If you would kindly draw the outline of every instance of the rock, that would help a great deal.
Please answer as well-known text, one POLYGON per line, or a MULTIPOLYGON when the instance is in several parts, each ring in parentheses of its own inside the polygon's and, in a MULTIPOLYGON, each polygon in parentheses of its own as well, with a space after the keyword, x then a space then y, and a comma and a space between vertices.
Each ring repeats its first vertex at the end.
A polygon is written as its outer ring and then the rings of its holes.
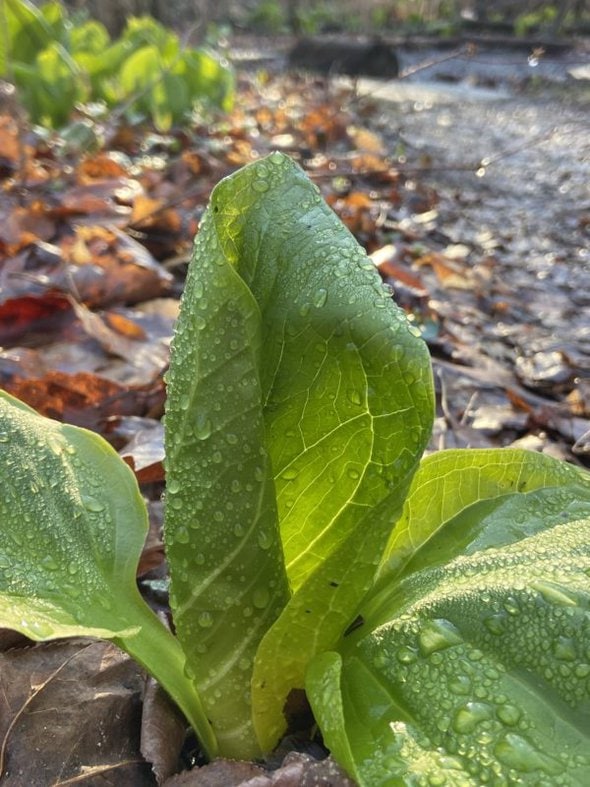
POLYGON ((364 76, 388 79, 396 78, 399 74, 399 63, 395 50, 388 44, 379 40, 363 43, 316 39, 300 39, 291 50, 288 56, 288 63, 290 68, 316 72, 323 74, 343 74, 351 76, 364 76))

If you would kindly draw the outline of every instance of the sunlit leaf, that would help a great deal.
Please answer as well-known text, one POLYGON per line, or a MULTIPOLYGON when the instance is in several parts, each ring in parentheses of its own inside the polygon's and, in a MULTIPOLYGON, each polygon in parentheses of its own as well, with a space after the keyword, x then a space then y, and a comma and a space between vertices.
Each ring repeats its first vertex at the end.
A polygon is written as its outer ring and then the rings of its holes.
POLYGON ((483 784, 492 776, 501 784, 517 778, 522 784, 585 784, 590 777, 590 696, 588 655, 590 646, 590 549, 590 478, 580 470, 544 456, 518 451, 464 451, 443 452, 425 460, 414 478, 413 487, 389 548, 389 571, 361 606, 362 625, 342 640, 338 654, 325 654, 314 662, 308 674, 307 690, 328 746, 362 785, 405 784, 440 779, 441 784, 483 784))
POLYGON ((432 416, 432 393, 427 352, 382 287, 373 265, 303 174, 288 158, 276 153, 222 182, 215 190, 200 232, 185 292, 171 363, 167 418, 167 536, 177 630, 187 652, 215 726, 239 717, 227 705, 249 687, 249 672, 237 672, 250 664, 259 640, 288 600, 276 535, 278 522, 290 588, 296 593, 256 653, 252 704, 257 733, 264 749, 270 748, 284 729, 283 704, 291 688, 303 686, 305 666, 314 653, 334 643, 354 617, 354 611, 369 584, 429 432, 432 416), (233 668, 244 689, 239 695, 229 674, 233 668))
POLYGON ((137 565, 147 531, 147 513, 132 472, 103 439, 93 433, 47 419, 0 390, 0 519, 3 537, 0 542, 0 625, 18 631, 37 641, 76 635, 110 638, 155 674, 199 731, 204 746, 212 753, 216 745, 191 682, 183 676, 184 658, 176 640, 141 599, 135 581, 137 565))

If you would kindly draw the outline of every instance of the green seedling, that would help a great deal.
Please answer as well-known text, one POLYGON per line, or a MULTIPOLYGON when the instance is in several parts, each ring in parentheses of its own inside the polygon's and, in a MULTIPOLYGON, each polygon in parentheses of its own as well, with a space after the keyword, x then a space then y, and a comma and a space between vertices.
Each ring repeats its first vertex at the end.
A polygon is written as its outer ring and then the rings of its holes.
POLYGON ((260 758, 272 750, 287 729, 290 693, 305 689, 323 738, 338 762, 362 785, 590 784, 590 483, 586 472, 542 455, 507 449, 445 451, 421 459, 434 418, 431 369, 425 344, 385 290, 371 262, 300 169, 282 154, 274 154, 226 178, 215 188, 196 240, 173 342, 167 383, 165 532, 175 637, 158 621, 136 590, 135 573, 147 526, 146 510, 132 472, 98 435, 42 417, 5 393, 0 395, 0 624, 39 640, 82 634, 111 639, 145 666, 183 710, 208 757, 260 758))
POLYGON ((150 17, 129 18, 121 36, 113 41, 105 27, 95 20, 75 23, 70 20, 62 3, 52 0, 39 6, 27 0, 0 0, 0 75, 15 83, 21 100, 33 122, 52 127, 63 126, 78 105, 87 102, 101 102, 110 107, 121 107, 136 119, 151 119, 159 130, 167 130, 174 124, 186 119, 197 104, 229 110, 233 102, 234 76, 230 67, 205 49, 183 47, 178 36, 150 17))

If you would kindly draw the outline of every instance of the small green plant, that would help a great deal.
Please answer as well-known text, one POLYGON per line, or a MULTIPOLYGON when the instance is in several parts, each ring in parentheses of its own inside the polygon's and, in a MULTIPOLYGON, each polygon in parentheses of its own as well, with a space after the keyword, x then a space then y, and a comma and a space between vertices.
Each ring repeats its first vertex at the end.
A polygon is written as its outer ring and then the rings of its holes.
POLYGON ((196 240, 173 344, 167 385, 165 534, 176 637, 159 622, 136 590, 135 572, 147 526, 146 510, 132 472, 100 436, 42 417, 4 392, 0 396, 0 624, 39 640, 82 634, 111 639, 148 669, 183 710, 208 757, 258 758, 272 750, 288 727, 285 708, 292 690, 305 689, 324 740, 337 760, 362 785, 590 784, 590 485, 587 473, 542 455, 507 449, 445 451, 420 459, 433 425, 433 392, 426 346, 384 289, 371 262, 298 167, 277 152, 239 171, 216 186, 196 240))
POLYGON ((157 127, 164 130, 184 119, 198 101, 228 110, 233 100, 233 75, 229 67, 205 49, 182 48, 177 35, 149 17, 130 18, 120 38, 112 42, 105 27, 93 19, 73 25, 59 2, 51 1, 38 8, 27 0, 0 0, 0 22, 4 22, 4 34, 0 39, 0 74, 17 84, 22 101, 33 121, 55 128, 67 122, 77 104, 89 101, 103 101, 109 107, 123 105, 136 115, 152 119, 157 127))

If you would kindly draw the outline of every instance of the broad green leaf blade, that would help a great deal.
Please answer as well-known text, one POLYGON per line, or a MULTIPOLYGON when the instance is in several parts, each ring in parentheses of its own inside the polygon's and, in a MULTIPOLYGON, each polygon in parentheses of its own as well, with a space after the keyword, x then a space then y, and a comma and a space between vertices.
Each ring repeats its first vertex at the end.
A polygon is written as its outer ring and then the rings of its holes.
MULTIPOLYGON (((272 747, 284 727, 283 705, 290 688, 302 687, 304 668, 313 654, 335 642, 342 635, 371 579, 430 429, 432 418, 432 389, 427 351, 383 288, 373 265, 298 167, 282 154, 273 154, 221 182, 214 191, 197 242, 172 357, 167 422, 168 501, 166 517, 177 625, 203 692, 210 692, 208 713, 228 717, 228 711, 218 694, 229 670, 250 658, 255 645, 288 601, 284 580, 276 573, 282 559, 277 540, 277 510, 289 581, 296 594, 273 641, 257 653, 253 697, 256 732, 264 749, 272 747), (252 611, 252 590, 269 588, 269 577, 275 584, 271 614, 260 623, 244 652, 240 610, 252 611), (199 654, 193 645, 201 613, 209 629, 199 654)), ((244 695, 232 690, 230 699, 244 695)), ((241 679, 250 681, 249 669, 241 679)))
POLYGON ((171 578, 171 601, 176 629, 224 756, 251 758, 261 754, 252 727, 249 690, 252 662, 259 642, 289 598, 280 541, 272 472, 267 449, 259 369, 262 346, 259 308, 249 290, 221 249, 210 207, 197 236, 195 255, 188 274, 171 353, 166 412, 166 464, 167 476, 165 535, 171 578))
POLYGON ((343 662, 341 671, 317 661, 310 668, 307 687, 319 725, 327 725, 327 743, 350 771, 348 747, 352 748, 356 778, 364 785, 413 784, 420 779, 441 779, 441 783, 479 785, 495 777, 500 784, 519 777, 524 784, 586 784, 590 774, 590 692, 588 655, 590 643, 590 484, 587 472, 537 454, 511 450, 461 451, 439 453, 424 460, 412 483, 401 520, 394 531, 381 580, 360 608, 362 625, 343 639, 339 647, 343 662), (337 695, 343 710, 338 716, 330 707, 337 695))
POLYGON ((0 4, 0 22, 2 26, 0 33, 0 74, 10 74, 13 61, 17 60, 23 63, 33 63, 38 53, 55 40, 55 35, 51 25, 37 7, 28 0, 3 0, 0 4))
POLYGON ((281 154, 274 154, 219 184, 211 200, 220 246, 255 297, 261 313, 263 344, 260 367, 268 445, 273 465, 281 533, 289 580, 295 596, 264 641, 257 655, 253 685, 253 710, 259 738, 265 750, 273 746, 286 725, 281 709, 291 688, 303 686, 305 666, 314 653, 334 644, 353 618, 356 607, 373 578, 376 565, 401 506, 410 478, 430 432, 433 411, 430 366, 425 345, 410 330, 402 312, 393 304, 370 260, 299 169, 281 154))
POLYGON ((391 600, 388 621, 374 628, 375 621, 368 616, 364 628, 370 632, 361 639, 342 645, 343 665, 339 683, 321 666, 310 674, 308 690, 317 718, 327 715, 324 706, 341 692, 344 722, 329 726, 328 744, 345 753, 347 744, 351 748, 362 785, 414 784, 436 778, 440 784, 508 783, 580 785, 590 783, 590 616, 590 518, 555 526, 498 549, 489 548, 468 557, 458 557, 445 565, 422 569, 403 578, 391 600))
POLYGON ((368 512, 366 518, 360 519, 357 529, 329 555, 322 566, 309 577, 303 586, 293 597, 277 621, 264 638, 257 653, 253 681, 253 710, 256 727, 263 748, 271 749, 286 729, 286 720, 283 714, 283 708, 292 688, 304 688, 306 667, 316 654, 334 648, 354 619, 361 599, 372 583, 381 551, 401 507, 405 489, 401 487, 368 512))
POLYGON ((213 215, 221 249, 253 294, 261 313, 263 350, 260 359, 260 375, 264 398, 264 413, 274 473, 282 537, 289 580, 294 591, 354 531, 369 509, 400 490, 412 470, 430 433, 433 407, 430 364, 425 344, 414 335, 402 311, 392 301, 371 261, 300 169, 286 157, 277 152, 220 183, 212 196, 213 215))
POLYGON ((24 404, 0 390, 0 594, 0 626, 14 629, 37 641, 75 635, 110 638, 144 665, 176 700, 202 738, 204 748, 213 754, 216 745, 192 684, 183 674, 184 658, 177 643, 142 600, 135 584, 137 564, 147 532, 147 513, 133 473, 103 439, 89 431, 44 418, 24 404))
POLYGON ((427 564, 444 562, 460 553, 469 554, 483 548, 507 544, 557 523, 584 516, 590 511, 590 480, 588 474, 575 467, 538 453, 513 449, 491 450, 444 450, 424 459, 415 475, 399 521, 392 533, 382 561, 380 572, 382 580, 388 582, 393 578, 427 564), (525 516, 523 502, 522 494, 527 495, 525 516))
MULTIPOLYGON (((0 390, 0 471, 2 475, 1 515, 3 536, 0 546, 2 573, 2 595, 7 599, 4 615, 10 615, 11 596, 18 602, 27 597, 62 610, 69 626, 74 619, 83 627, 100 627, 118 634, 133 623, 119 619, 113 628, 111 620, 121 612, 120 596, 135 595, 135 571, 147 530, 147 514, 133 474, 106 442, 93 433, 39 416, 37 412, 0 390)), ((57 619, 53 636, 62 636, 57 619)), ((44 629, 42 639, 52 635, 44 629)), ((17 630, 27 633, 27 625, 17 630)))

